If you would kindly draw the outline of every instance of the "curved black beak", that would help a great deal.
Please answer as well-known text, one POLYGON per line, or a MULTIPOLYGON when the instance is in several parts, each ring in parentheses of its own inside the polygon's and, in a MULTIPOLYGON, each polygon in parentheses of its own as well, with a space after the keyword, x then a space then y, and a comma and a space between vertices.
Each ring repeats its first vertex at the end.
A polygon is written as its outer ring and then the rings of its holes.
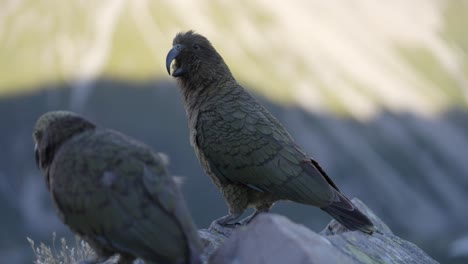
MULTIPOLYGON (((173 46, 173 47, 169 52, 167 55, 166 60, 166 68, 169 75, 171 75, 170 71, 170 67, 173 60, 177 58, 177 56, 181 53, 184 48, 184 45, 180 44, 177 44, 173 46)), ((173 73, 172 76, 176 77, 180 76, 186 72, 186 71, 183 66, 179 66, 173 73)))

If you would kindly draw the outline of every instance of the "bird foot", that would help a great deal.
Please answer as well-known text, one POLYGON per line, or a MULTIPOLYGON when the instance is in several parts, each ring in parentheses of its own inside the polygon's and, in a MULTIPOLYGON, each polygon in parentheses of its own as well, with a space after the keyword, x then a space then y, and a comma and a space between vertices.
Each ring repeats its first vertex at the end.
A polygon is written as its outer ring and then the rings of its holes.
POLYGON ((212 222, 209 228, 210 231, 214 231, 223 235, 227 237, 235 230, 237 226, 241 226, 237 223, 231 224, 227 224, 221 225, 215 221, 213 222, 212 222))
POLYGON ((209 228, 210 231, 215 231, 222 234, 226 236, 229 236, 232 232, 239 224, 235 222, 233 224, 232 222, 239 218, 242 214, 242 212, 231 213, 231 211, 229 214, 218 219, 212 222, 209 228))
POLYGON ((269 212, 266 210, 255 210, 254 212, 237 223, 240 225, 246 225, 251 223, 251 221, 261 213, 264 212, 269 212))
POLYGON ((240 224, 238 223, 228 223, 222 224, 217 221, 213 221, 208 229, 208 230, 213 231, 214 231, 223 235, 226 237, 230 236, 233 230, 234 231, 240 224))

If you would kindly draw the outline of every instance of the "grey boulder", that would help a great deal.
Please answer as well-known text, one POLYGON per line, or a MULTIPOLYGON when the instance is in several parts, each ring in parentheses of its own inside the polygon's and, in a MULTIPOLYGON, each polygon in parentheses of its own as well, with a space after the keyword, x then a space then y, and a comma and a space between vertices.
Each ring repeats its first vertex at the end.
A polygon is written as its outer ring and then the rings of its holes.
POLYGON ((438 263, 415 245, 394 235, 389 228, 358 199, 353 199, 353 203, 369 216, 379 231, 371 235, 356 231, 350 232, 343 228, 340 224, 333 220, 320 234, 312 231, 304 226, 293 222, 283 216, 272 214, 261 214, 251 224, 237 228, 228 236, 213 231, 203 230, 199 232, 206 245, 205 256, 210 264, 297 264, 334 263, 399 263, 403 264, 414 263, 438 263))

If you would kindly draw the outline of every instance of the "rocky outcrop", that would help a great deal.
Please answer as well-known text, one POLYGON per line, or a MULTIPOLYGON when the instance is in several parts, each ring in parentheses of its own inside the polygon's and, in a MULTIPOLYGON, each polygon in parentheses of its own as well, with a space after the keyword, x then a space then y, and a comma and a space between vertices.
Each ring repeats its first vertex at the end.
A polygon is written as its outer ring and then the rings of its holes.
POLYGON ((340 224, 333 220, 322 232, 317 233, 299 224, 294 223, 284 216, 272 214, 263 214, 257 217, 252 223, 247 226, 238 227, 229 234, 229 230, 223 231, 200 230, 200 234, 206 245, 205 259, 214 264, 227 264, 231 263, 242 264, 255 264, 266 263, 270 264, 299 263, 393 263, 437 263, 417 246, 394 235, 387 225, 383 222, 358 199, 353 199, 354 203, 372 219, 378 231, 371 235, 357 231, 351 232, 343 228, 340 224))

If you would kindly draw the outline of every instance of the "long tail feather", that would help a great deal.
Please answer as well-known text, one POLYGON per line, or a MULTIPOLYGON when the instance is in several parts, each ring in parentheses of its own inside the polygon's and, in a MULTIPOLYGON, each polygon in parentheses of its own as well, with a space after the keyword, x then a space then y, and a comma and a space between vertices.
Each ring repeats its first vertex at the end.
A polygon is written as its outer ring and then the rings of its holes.
POLYGON ((340 201, 337 201, 328 206, 321 208, 322 210, 326 212, 344 226, 350 230, 359 230, 363 232, 371 234, 375 232, 375 228, 371 220, 356 207, 352 203, 352 202, 343 195, 341 193, 337 192, 340 201))

